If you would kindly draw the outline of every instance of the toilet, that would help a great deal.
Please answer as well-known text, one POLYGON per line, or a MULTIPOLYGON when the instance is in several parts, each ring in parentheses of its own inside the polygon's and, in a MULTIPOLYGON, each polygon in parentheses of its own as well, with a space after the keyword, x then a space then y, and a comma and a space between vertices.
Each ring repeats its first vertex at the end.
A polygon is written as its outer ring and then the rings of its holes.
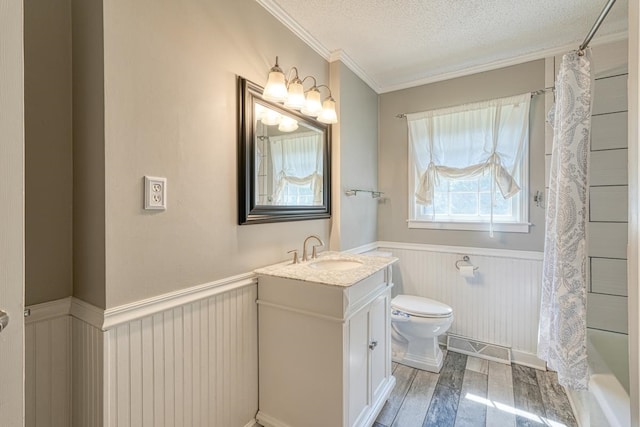
POLYGON ((443 363, 443 354, 438 343, 438 337, 446 332, 450 327, 453 321, 453 311, 451 307, 441 302, 422 297, 409 295, 399 295, 391 300, 392 346, 392 361, 408 366, 432 372, 439 373, 443 363))

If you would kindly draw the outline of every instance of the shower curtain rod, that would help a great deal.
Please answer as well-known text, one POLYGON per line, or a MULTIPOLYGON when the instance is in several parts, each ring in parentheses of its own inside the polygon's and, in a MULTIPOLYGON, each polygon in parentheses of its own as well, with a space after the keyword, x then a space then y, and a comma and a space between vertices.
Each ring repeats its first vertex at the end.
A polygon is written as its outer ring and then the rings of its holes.
POLYGON ((598 30, 600 26, 606 17, 616 0, 608 0, 607 4, 604 7, 597 19, 594 23, 591 29, 578 49, 578 54, 583 54, 584 51, 588 46, 590 42, 598 30))

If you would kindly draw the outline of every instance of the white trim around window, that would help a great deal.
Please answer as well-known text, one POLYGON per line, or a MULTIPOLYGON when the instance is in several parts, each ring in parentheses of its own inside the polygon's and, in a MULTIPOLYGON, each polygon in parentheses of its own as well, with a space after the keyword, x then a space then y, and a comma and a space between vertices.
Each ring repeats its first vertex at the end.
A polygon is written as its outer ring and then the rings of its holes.
MULTIPOLYGON (((489 231, 491 225, 487 222, 453 222, 433 221, 417 220, 412 219, 407 220, 408 228, 419 229, 430 229, 453 230, 480 231, 489 231)), ((527 233, 530 231, 531 223, 504 223, 494 222, 493 227, 493 231, 500 232, 527 233)))

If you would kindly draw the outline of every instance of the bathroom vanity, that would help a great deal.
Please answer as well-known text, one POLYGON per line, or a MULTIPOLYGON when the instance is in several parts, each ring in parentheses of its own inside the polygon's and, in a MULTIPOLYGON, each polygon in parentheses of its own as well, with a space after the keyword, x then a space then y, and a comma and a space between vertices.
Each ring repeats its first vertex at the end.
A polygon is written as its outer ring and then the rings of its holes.
POLYGON ((392 390, 396 381, 391 372, 390 325, 390 292, 392 285, 391 266, 398 258, 325 252, 319 258, 298 264, 284 263, 256 270, 258 277, 259 355, 259 403, 258 422, 265 427, 338 427, 371 426, 392 390))

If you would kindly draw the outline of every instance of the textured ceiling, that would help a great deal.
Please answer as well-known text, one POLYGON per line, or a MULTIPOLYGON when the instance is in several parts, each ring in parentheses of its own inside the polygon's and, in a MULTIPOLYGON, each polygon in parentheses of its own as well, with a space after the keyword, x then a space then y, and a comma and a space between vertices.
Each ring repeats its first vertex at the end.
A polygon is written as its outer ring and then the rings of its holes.
MULTIPOLYGON (((581 43, 603 8, 607 0, 256 0, 327 59, 341 59, 376 91, 385 92, 544 57, 575 48, 581 43)), ((617 0, 593 41, 591 45, 625 38, 627 31, 627 16, 628 0, 617 0)))

